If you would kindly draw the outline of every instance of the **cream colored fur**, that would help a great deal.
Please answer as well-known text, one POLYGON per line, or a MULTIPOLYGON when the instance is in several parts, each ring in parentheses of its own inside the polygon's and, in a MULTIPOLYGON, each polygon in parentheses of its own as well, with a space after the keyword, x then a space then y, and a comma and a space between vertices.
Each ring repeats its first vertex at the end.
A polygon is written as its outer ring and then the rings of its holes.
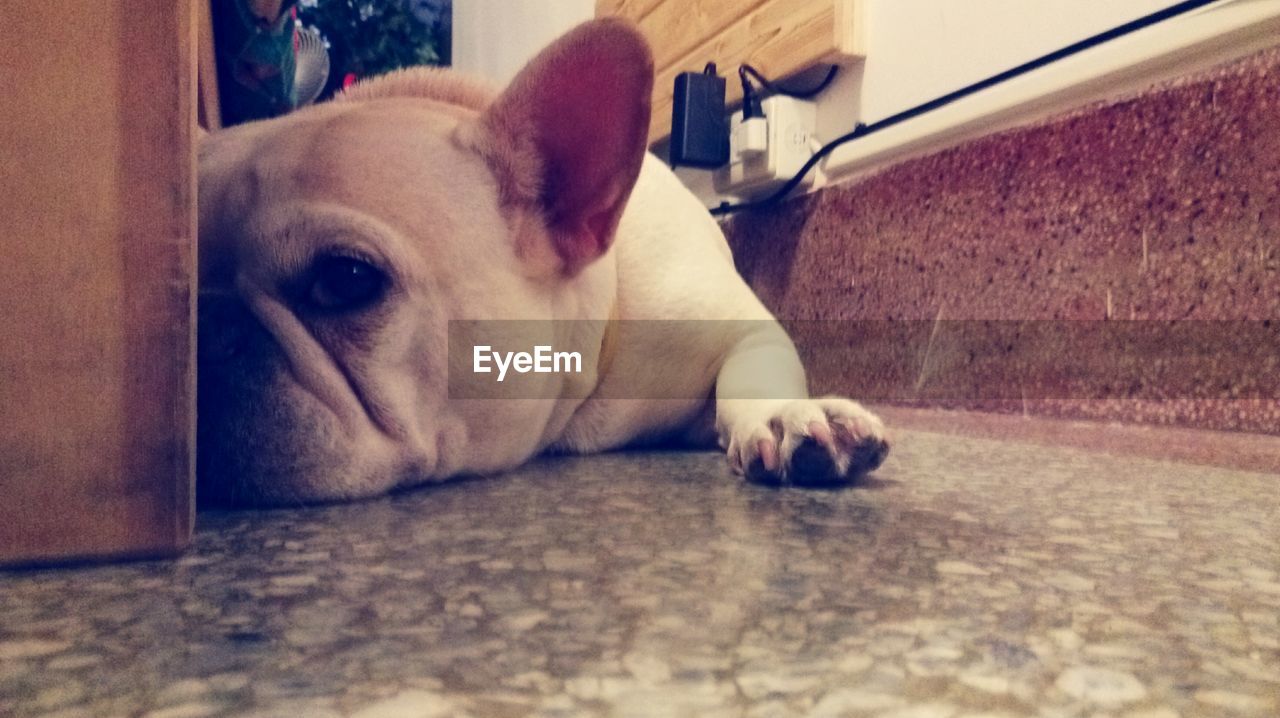
POLYGON ((594 452, 661 438, 711 443, 717 437, 734 469, 769 479, 799 481, 797 455, 803 445, 826 456, 826 482, 874 466, 885 451, 883 428, 877 418, 845 398, 808 399, 802 367, 790 340, 737 274, 720 228, 666 167, 643 150, 652 69, 647 48, 633 29, 612 20, 583 25, 547 50, 501 94, 449 71, 413 69, 359 84, 337 100, 286 117, 214 133, 200 150, 201 334, 200 478, 203 491, 258 503, 348 499, 460 475, 507 470, 546 450, 594 452), (465 400, 449 398, 446 331, 450 319, 594 319, 560 341, 591 359, 583 377, 546 376, 541 395, 560 399, 465 400), (303 298, 315 257, 334 252, 368 258, 387 271, 392 288, 377 306, 350 316, 330 316, 307 309, 303 298), (744 320, 709 324, 706 333, 655 332, 639 320, 744 320), (601 375, 595 369, 607 325, 617 346, 601 375), (575 107, 563 88, 583 84, 593 106, 575 107), (581 127, 556 127, 565 116, 581 127), (596 112, 608 126, 591 127, 596 112))

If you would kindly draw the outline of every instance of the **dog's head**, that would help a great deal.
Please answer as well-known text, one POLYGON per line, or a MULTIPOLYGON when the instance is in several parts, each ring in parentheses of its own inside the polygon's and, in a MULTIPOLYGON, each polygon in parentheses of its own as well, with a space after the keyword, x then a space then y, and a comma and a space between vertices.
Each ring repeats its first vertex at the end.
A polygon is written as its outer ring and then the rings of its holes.
POLYGON ((542 52, 499 94, 446 71, 419 69, 392 74, 353 87, 337 100, 280 118, 215 133, 204 140, 199 153, 200 270, 198 470, 202 500, 271 503, 342 499, 377 494, 395 487, 503 465, 541 439, 526 428, 541 410, 534 402, 451 402, 448 397, 446 335, 450 319, 560 319, 566 302, 580 306, 610 301, 613 274, 602 264, 587 266, 607 251, 643 159, 652 79, 650 50, 635 30, 617 21, 595 21, 579 27, 542 52))

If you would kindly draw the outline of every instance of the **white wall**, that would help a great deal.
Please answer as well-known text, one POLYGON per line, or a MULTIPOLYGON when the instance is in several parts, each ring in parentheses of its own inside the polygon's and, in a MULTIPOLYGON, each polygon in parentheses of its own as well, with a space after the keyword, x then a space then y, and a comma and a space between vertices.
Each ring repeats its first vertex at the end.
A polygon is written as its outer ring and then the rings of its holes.
MULTIPOLYGON (((852 130, 858 122, 874 122, 1134 19, 1178 3, 1173 0, 862 0, 865 59, 846 68, 818 101, 817 138, 825 142, 852 130)), ((1280 0, 1222 0, 1085 51, 896 126, 837 148, 820 165, 817 184, 850 179, 888 164, 944 148, 969 139, 1047 117, 1087 103, 1140 90, 1164 79, 1187 75, 1280 43, 1280 0)), ((729 198, 716 195, 707 172, 682 169, 678 174, 711 207, 729 198)))
POLYGON ((594 16, 594 0, 455 0, 453 4, 452 66, 457 69, 489 78, 499 84, 506 84, 534 54, 570 28, 594 16))
POLYGON ((932 99, 1098 33, 1175 4, 1177 0, 931 0, 863 0, 867 59, 861 73, 860 112, 862 122, 871 122, 932 99))
POLYGON ((857 122, 871 123, 946 94, 1103 31, 1174 4, 1177 0, 916 0, 862 0, 862 41, 867 52, 866 61, 848 68, 819 101, 817 135, 826 141, 851 130, 857 122))

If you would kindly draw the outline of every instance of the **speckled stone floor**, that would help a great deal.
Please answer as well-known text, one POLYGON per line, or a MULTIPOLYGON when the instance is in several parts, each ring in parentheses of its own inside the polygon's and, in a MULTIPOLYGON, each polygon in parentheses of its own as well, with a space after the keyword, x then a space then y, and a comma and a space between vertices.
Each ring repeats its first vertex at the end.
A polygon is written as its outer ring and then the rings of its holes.
POLYGON ((744 484, 729 475, 716 454, 658 453, 546 460, 502 478, 454 484, 355 506, 201 515, 194 548, 182 560, 0 575, 0 715, 115 716, 566 716, 570 715, 813 716, 1273 716, 1280 710, 1280 481, 1277 476, 922 432, 905 432, 874 483, 841 491, 776 490, 744 484))

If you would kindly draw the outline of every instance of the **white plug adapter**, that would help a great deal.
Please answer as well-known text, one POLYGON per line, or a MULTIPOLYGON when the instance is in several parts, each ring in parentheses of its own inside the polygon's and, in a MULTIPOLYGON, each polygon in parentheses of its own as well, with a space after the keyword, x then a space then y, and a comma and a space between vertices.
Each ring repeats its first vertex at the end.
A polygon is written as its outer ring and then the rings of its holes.
MULTIPOLYGON (((729 162, 714 173, 716 192, 751 199, 768 194, 791 178, 811 156, 817 112, 815 102, 775 94, 761 102, 762 116, 743 121, 739 112, 731 118, 729 162)), ((800 185, 805 188, 813 183, 815 172, 811 172, 800 185)))

